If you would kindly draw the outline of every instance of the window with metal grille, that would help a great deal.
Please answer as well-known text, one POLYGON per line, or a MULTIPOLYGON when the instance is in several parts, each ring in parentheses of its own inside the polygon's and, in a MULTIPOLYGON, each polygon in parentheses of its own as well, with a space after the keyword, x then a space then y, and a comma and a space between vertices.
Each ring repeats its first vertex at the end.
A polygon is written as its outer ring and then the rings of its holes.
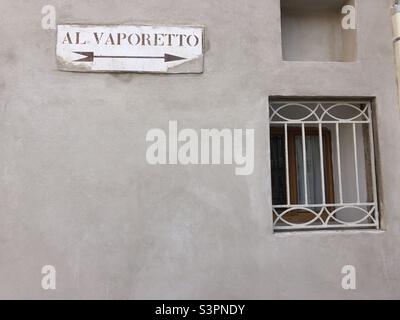
POLYGON ((276 99, 270 101, 270 144, 272 196, 274 231, 325 229, 379 228, 379 218, 376 182, 372 108, 370 101, 301 100, 288 100, 276 99))

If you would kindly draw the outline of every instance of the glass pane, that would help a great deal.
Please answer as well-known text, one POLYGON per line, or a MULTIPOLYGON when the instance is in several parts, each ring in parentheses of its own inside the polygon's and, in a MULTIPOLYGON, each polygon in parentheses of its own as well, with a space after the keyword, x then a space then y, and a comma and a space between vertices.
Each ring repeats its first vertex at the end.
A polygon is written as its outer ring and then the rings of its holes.
POLYGON ((271 139, 270 143, 271 149, 271 169, 272 189, 272 195, 273 205, 281 205, 286 204, 287 200, 286 195, 286 181, 285 158, 285 146, 284 137, 280 135, 271 135, 271 139))

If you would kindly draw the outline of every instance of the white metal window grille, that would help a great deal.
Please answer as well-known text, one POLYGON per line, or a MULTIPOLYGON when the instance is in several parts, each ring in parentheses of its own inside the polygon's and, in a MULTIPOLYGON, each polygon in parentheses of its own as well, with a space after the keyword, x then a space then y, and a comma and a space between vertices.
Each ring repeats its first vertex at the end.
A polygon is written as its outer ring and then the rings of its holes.
POLYGON ((375 167, 373 124, 371 103, 367 101, 309 101, 278 100, 270 102, 271 156, 271 169, 274 231, 334 229, 379 228, 379 219, 375 167))

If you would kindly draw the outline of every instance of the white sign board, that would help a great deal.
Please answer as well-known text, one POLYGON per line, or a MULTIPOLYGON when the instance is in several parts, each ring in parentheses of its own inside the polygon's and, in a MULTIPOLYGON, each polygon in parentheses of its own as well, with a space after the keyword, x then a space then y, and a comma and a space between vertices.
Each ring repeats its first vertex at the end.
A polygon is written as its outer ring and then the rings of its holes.
POLYGON ((138 72, 161 73, 203 73, 203 47, 204 27, 131 26, 126 25, 110 26, 80 25, 59 25, 57 35, 57 53, 58 69, 67 71, 90 72, 138 72))

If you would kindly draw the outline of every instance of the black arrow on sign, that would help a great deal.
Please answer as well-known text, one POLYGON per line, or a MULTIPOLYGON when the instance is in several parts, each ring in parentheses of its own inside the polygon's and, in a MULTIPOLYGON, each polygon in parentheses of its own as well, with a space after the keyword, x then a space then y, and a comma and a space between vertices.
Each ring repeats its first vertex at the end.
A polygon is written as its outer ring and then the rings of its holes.
POLYGON ((186 58, 181 57, 165 53, 164 56, 102 56, 94 55, 94 52, 73 52, 84 56, 86 57, 74 61, 77 62, 93 62, 95 58, 122 59, 164 59, 164 62, 169 62, 181 60, 185 60, 186 58))

